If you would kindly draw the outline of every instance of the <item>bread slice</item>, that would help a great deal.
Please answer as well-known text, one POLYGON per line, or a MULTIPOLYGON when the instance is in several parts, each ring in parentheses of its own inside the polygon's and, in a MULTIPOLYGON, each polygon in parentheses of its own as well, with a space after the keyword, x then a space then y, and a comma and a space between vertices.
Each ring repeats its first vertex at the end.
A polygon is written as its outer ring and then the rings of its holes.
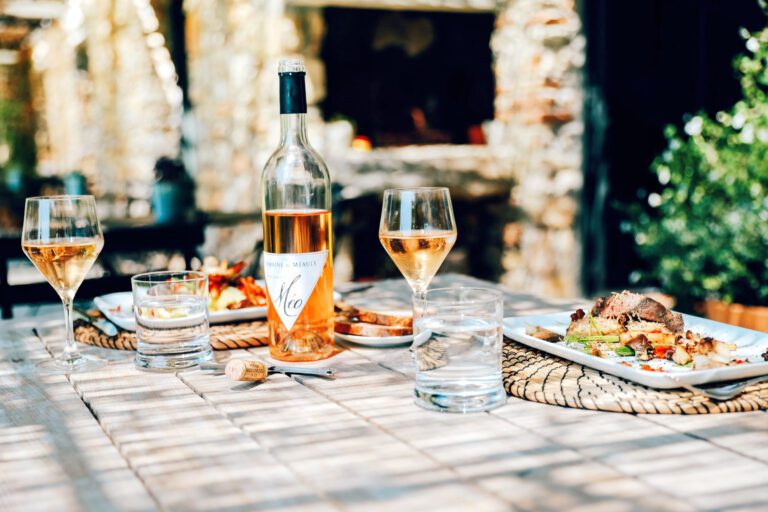
POLYGON ((373 310, 357 309, 357 318, 362 322, 386 326, 412 327, 413 321, 412 312, 408 310, 373 310))
POLYGON ((337 313, 351 318, 355 318, 362 322, 386 326, 412 327, 413 319, 411 309, 371 309, 356 307, 344 302, 338 302, 335 306, 337 313))
POLYGON ((335 330, 337 333, 361 336, 370 337, 379 337, 404 336, 412 334, 412 328, 405 326, 392 326, 380 325, 371 323, 356 321, 345 316, 336 318, 335 325, 335 330))

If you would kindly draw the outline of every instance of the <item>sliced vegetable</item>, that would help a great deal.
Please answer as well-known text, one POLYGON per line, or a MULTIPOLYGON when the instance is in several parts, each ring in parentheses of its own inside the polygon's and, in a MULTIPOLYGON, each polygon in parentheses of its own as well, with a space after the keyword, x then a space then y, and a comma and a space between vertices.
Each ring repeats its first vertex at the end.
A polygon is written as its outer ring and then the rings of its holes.
POLYGON ((593 335, 587 336, 575 334, 565 336, 564 341, 568 342, 583 343, 603 342, 608 343, 619 343, 619 335, 593 335))
POLYGON ((672 355, 672 359, 677 365, 681 366, 688 367, 692 366, 692 359, 690 354, 683 347, 678 345, 672 355))
POLYGON ((639 332, 628 331, 620 335, 621 342, 625 344, 639 335, 644 335, 649 342, 654 346, 661 345, 666 345, 668 346, 675 345, 675 335, 671 333, 661 333, 639 332))
POLYGON ((635 355, 635 351, 631 348, 627 346, 623 345, 620 346, 615 348, 614 351, 617 355, 624 357, 634 356, 635 355))
POLYGON ((596 321, 595 321, 593 316, 590 311, 588 316, 590 324, 590 335, 593 327, 598 334, 598 335, 602 336, 603 334, 602 332, 597 325, 596 321))

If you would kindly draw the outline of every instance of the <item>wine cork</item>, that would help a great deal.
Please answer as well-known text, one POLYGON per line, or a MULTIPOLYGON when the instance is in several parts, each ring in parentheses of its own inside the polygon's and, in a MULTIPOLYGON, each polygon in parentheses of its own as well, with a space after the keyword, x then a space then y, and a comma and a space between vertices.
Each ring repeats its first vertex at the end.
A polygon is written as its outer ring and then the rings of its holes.
POLYGON ((225 370, 225 374, 229 379, 237 381, 243 381, 262 382, 266 380, 268 375, 268 365, 262 361, 258 360, 249 360, 235 359, 229 361, 226 365, 225 370))

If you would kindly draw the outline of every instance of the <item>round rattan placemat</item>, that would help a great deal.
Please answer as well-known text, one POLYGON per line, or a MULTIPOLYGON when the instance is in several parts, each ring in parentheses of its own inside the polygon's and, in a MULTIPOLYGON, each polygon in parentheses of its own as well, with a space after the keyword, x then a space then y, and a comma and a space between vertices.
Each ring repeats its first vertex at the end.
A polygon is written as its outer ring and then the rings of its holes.
MULTIPOLYGON (((267 323, 262 320, 229 324, 210 325, 210 339, 212 348, 216 350, 224 350, 264 346, 268 345, 268 330, 267 323)), ((136 350, 136 336, 134 332, 119 329, 117 336, 108 336, 91 325, 81 320, 75 320, 75 339, 80 342, 105 348, 127 350, 136 350)))
POLYGON ((503 353, 504 386, 509 395, 536 402, 575 408, 615 412, 665 414, 698 414, 752 411, 768 409, 768 382, 749 387, 744 393, 729 401, 714 401, 685 390, 657 390, 640 385, 525 346, 505 338, 503 353))

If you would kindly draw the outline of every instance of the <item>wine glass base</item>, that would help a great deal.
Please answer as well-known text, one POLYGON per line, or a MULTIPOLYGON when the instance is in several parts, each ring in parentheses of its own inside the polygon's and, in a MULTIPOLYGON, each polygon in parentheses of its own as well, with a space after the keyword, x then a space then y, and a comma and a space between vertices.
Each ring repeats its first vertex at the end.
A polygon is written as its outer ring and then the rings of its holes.
POLYGON ((68 360, 60 358, 56 358, 52 360, 48 360, 37 364, 37 368, 45 373, 52 374, 59 374, 80 373, 95 370, 104 367, 107 363, 105 360, 91 356, 82 355, 75 360, 68 360))

